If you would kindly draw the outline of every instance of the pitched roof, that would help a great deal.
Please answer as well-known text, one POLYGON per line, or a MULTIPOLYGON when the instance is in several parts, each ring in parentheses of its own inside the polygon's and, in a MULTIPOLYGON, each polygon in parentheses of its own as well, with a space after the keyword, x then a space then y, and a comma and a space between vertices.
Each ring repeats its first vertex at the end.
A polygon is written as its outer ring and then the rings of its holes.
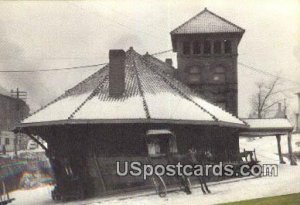
POLYGON ((186 34, 205 33, 243 33, 245 30, 238 26, 221 17, 210 11, 205 8, 205 9, 172 31, 171 34, 186 34))
POLYGON ((293 130, 293 127, 290 122, 287 118, 277 118, 259 119, 254 119, 248 118, 243 120, 248 126, 248 128, 243 130, 244 131, 240 132, 240 136, 246 136, 250 137, 265 136, 284 135, 293 130))
POLYGON ((293 127, 290 122, 287 118, 276 118, 258 119, 251 119, 247 118, 249 119, 243 119, 243 121, 247 123, 250 127, 248 128, 253 130, 256 129, 274 129, 272 130, 279 129, 285 129, 289 130, 294 128, 293 127))
POLYGON ((0 93, 1 95, 10 96, 10 93, 4 88, 0 85, 0 93))
POLYGON ((121 97, 113 97, 109 95, 108 87, 109 85, 109 65, 104 67, 91 76, 74 87, 68 90, 61 96, 23 121, 20 126, 30 126, 66 123, 128 123, 132 122, 141 123, 157 123, 161 122, 165 123, 218 124, 233 126, 246 126, 243 122, 229 113, 216 106, 205 101, 186 86, 171 76, 167 71, 171 66, 153 57, 145 56, 140 55, 131 48, 126 52, 125 83, 125 91, 121 97))

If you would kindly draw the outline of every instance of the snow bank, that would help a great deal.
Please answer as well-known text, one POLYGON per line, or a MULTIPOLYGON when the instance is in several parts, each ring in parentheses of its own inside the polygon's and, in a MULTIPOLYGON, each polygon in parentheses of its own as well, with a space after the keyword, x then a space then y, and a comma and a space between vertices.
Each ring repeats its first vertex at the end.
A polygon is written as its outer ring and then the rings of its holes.
MULTIPOLYGON (((296 166, 290 166, 288 159, 285 158, 287 164, 279 164, 278 177, 268 177, 234 180, 235 182, 226 183, 222 182, 209 185, 212 192, 210 195, 203 195, 200 188, 194 188, 191 195, 187 195, 182 192, 170 192, 166 198, 160 198, 151 191, 144 193, 140 193, 130 196, 118 196, 85 200, 85 201, 68 202, 71 205, 75 204, 104 205, 122 205, 126 204, 135 205, 150 205, 154 204, 159 205, 169 205, 196 204, 212 204, 243 200, 287 194, 300 192, 300 165, 296 166)), ((257 138, 251 141, 247 138, 241 138, 240 143, 240 148, 242 149, 251 150, 256 149, 258 159, 263 163, 279 163, 277 152, 277 144, 275 136, 271 137, 257 138)), ((17 191, 12 193, 11 196, 16 198, 13 204, 27 205, 36 204, 42 205, 47 204, 60 204, 58 203, 54 203, 51 199, 51 187, 47 186, 38 189, 25 191, 17 191)), ((293 145, 294 151, 300 151, 300 147, 296 146, 296 142, 300 142, 300 135, 293 135, 293 145)), ((287 137, 282 135, 281 143, 283 153, 287 153, 287 137)))

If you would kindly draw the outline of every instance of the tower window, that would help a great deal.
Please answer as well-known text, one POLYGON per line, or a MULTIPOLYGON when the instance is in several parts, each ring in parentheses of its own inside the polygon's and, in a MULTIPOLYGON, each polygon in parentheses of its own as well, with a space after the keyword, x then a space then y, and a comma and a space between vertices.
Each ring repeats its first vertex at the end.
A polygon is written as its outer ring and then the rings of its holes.
POLYGON ((189 55, 191 50, 190 46, 190 42, 184 42, 183 45, 183 54, 185 55, 189 55))
POLYGON ((210 41, 205 41, 204 44, 204 54, 210 54, 211 52, 211 45, 210 41))
POLYGON ((196 40, 193 44, 193 54, 200 54, 201 52, 201 44, 197 41, 196 40))
POLYGON ((214 44, 214 53, 216 54, 220 54, 221 52, 221 42, 219 41, 215 41, 214 44))
POLYGON ((188 79, 189 83, 194 84, 200 83, 201 81, 201 71, 199 67, 197 66, 193 66, 189 68, 188 73, 189 71, 188 75, 188 79))
POLYGON ((212 79, 214 82, 219 83, 225 83, 226 79, 225 69, 222 67, 216 67, 213 72, 212 79))
POLYGON ((231 41, 227 40, 224 40, 224 49, 225 53, 231 53, 232 52, 232 48, 231 41))

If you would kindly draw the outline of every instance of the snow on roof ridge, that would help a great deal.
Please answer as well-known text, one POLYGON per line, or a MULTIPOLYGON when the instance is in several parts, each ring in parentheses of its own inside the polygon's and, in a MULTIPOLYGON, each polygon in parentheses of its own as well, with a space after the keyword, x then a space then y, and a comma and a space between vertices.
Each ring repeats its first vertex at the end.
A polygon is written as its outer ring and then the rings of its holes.
POLYGON ((177 30, 181 28, 194 19, 206 11, 207 10, 205 7, 205 9, 195 15, 189 19, 184 22, 184 23, 180 25, 170 32, 172 34, 176 32, 177 30))
POLYGON ((177 69, 173 66, 172 66, 169 64, 159 59, 154 56, 149 54, 145 54, 145 55, 142 56, 144 57, 148 57, 153 59, 154 60, 155 60, 160 63, 163 64, 171 69, 177 69))
POLYGON ((81 81, 71 88, 67 90, 62 94, 56 98, 40 108, 35 111, 27 116, 26 118, 21 121, 23 121, 37 113, 53 104, 58 101, 70 95, 70 92, 75 89, 80 85, 87 82, 87 81, 93 77, 97 74, 102 73, 108 65, 108 64, 98 70, 94 73, 83 80, 81 81))
POLYGON ((226 23, 227 23, 237 28, 237 29, 242 30, 239 32, 245 32, 245 29, 244 29, 239 26, 237 26, 237 25, 214 13, 209 10, 205 7, 205 9, 198 13, 194 16, 189 19, 179 26, 170 32, 170 34, 176 34, 177 31, 188 24, 189 23, 198 17, 202 15, 202 14, 207 12, 223 21, 226 23))
POLYGON ((147 102, 145 98, 144 91, 143 91, 140 79, 138 70, 136 64, 135 59, 133 59, 133 65, 135 73, 137 79, 138 89, 143 102, 143 106, 146 116, 147 119, 151 119, 151 118, 148 105, 147 106, 147 102))
POLYGON ((72 119, 77 112, 91 99, 103 88, 105 82, 108 81, 109 77, 109 75, 107 75, 102 79, 103 80, 99 82, 98 86, 96 86, 96 87, 86 99, 74 110, 68 118, 68 119, 72 119))

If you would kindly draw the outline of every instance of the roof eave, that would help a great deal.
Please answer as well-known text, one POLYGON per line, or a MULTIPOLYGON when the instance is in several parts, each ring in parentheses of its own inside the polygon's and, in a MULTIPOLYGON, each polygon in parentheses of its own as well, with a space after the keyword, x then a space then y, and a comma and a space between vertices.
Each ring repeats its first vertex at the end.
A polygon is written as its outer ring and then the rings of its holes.
POLYGON ((69 125, 90 124, 146 124, 150 123, 159 124, 159 123, 164 124, 180 124, 201 125, 212 125, 224 127, 241 128, 247 128, 247 125, 243 124, 235 123, 220 121, 212 121, 186 120, 182 120, 160 119, 69 119, 67 120, 46 121, 42 122, 24 123, 20 123, 16 126, 14 130, 22 130, 23 128, 36 127, 48 126, 63 125, 69 125))

